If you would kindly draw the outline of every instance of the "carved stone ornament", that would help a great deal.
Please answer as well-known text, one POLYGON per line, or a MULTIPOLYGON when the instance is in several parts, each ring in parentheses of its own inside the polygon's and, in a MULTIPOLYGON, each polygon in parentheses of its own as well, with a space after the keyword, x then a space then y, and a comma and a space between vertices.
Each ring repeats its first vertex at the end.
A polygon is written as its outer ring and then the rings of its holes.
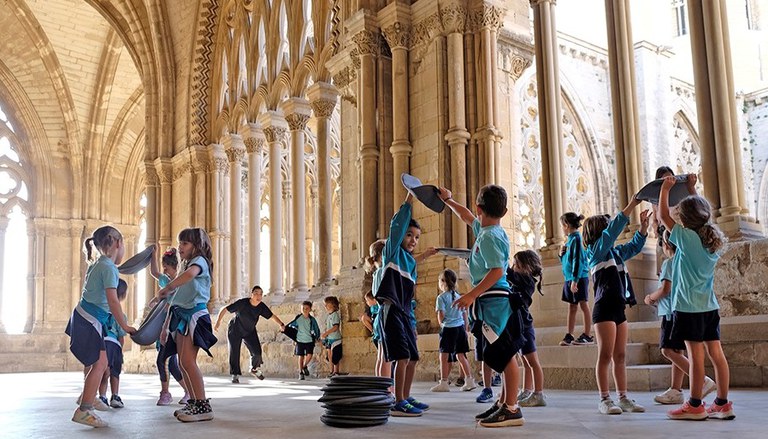
POLYGON ((440 17, 446 34, 455 33, 462 33, 465 31, 467 18, 467 11, 463 6, 457 5, 451 5, 444 8, 440 9, 440 17))
POLYGON ((160 179, 154 165, 153 161, 149 161, 144 163, 145 177, 145 181, 147 186, 158 186, 160 183, 160 179))
POLYGON ((229 148, 224 151, 230 164, 235 162, 240 163, 242 162, 246 152, 245 149, 239 148, 229 148))
POLYGON ((288 124, 291 131, 301 130, 305 129, 310 118, 310 114, 292 113, 285 116, 286 121, 288 124))
POLYGON ((475 10, 472 19, 472 29, 477 30, 488 28, 492 30, 498 30, 502 25, 505 11, 503 9, 489 5, 484 5, 481 9, 475 10))
POLYGON ((224 175, 228 175, 229 171, 229 163, 226 157, 213 157, 213 165, 211 169, 212 172, 218 172, 224 175))
POLYGON ((400 22, 396 22, 383 30, 387 42, 391 48, 409 48, 410 44, 411 28, 410 26, 400 22))
POLYGON ((175 181, 181 178, 189 172, 191 168, 191 166, 189 162, 185 162, 180 165, 175 167, 173 173, 173 180, 175 181))
POLYGON ((260 137, 247 137, 244 141, 245 146, 248 153, 261 153, 264 148, 265 139, 260 137))
POLYGON ((263 128, 263 129, 267 142, 271 143, 276 142, 280 142, 285 140, 287 131, 284 127, 268 126, 263 128))
POLYGON ((359 32, 352 37, 353 42, 356 44, 358 51, 360 55, 370 55, 377 56, 379 52, 379 35, 368 30, 364 30, 359 32))
POLYGON ((310 104, 314 113, 316 117, 321 118, 328 118, 331 116, 336 105, 336 100, 320 99, 311 102, 310 104))

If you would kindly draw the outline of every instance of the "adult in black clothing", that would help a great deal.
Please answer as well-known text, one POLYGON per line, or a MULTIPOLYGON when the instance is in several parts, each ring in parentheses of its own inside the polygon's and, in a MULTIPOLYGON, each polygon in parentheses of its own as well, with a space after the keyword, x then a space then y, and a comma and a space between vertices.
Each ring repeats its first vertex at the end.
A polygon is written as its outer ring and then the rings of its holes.
POLYGON ((217 331, 225 314, 234 313, 235 317, 229 322, 227 336, 228 340, 230 372, 232 376, 232 383, 239 383, 239 378, 241 374, 240 359, 241 342, 244 342, 250 353, 251 373, 259 379, 263 380, 264 376, 260 368, 262 364, 262 350, 256 327, 260 316, 269 319, 280 325, 281 331, 285 329, 284 323, 274 314, 266 304, 262 302, 263 290, 258 285, 253 287, 250 298, 240 299, 221 309, 214 327, 217 331))

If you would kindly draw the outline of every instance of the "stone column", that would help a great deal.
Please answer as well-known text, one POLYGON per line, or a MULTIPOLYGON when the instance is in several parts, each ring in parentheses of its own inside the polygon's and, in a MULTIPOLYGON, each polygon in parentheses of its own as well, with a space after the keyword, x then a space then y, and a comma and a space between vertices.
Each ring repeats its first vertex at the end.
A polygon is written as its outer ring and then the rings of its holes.
POLYGON ((688 5, 695 87, 704 194, 712 204, 719 225, 730 238, 754 237, 762 235, 760 228, 749 214, 745 195, 734 88, 729 32, 725 0, 689 1, 688 5))
POLYGON ((159 193, 159 202, 157 212, 159 231, 159 237, 158 242, 161 248, 165 248, 172 245, 171 219, 172 205, 173 164, 171 159, 167 158, 157 158, 154 162, 160 184, 159 193))
POLYGON ((260 121, 269 146, 270 218, 270 281, 269 292, 272 305, 282 303, 285 297, 283 278, 282 225, 282 194, 281 153, 282 145, 285 140, 288 126, 281 112, 269 111, 262 114, 260 121))
MULTIPOLYGON (((145 217, 146 225, 146 236, 145 245, 150 246, 158 243, 157 235, 158 227, 158 188, 160 181, 154 162, 151 160, 145 160, 144 164, 145 176, 145 191, 147 202, 145 217)), ((154 297, 155 291, 155 280, 150 276, 146 276, 145 287, 145 305, 154 297)))
POLYGON ((212 242, 212 252, 214 267, 213 280, 209 307, 213 309, 228 299, 226 261, 229 257, 226 248, 226 233, 225 228, 227 223, 225 206, 225 200, 227 192, 226 178, 229 170, 229 165, 223 145, 219 144, 210 144, 207 149, 209 163, 208 170, 209 184, 207 193, 211 202, 210 206, 207 230, 212 242))
POLYGON ((282 230, 282 240, 281 242, 283 258, 283 269, 282 273, 283 283, 286 287, 286 291, 291 283, 291 275, 294 264, 293 256, 292 239, 291 235, 292 231, 290 223, 291 217, 291 203, 292 195, 291 191, 292 183, 290 179, 287 179, 282 182, 282 194, 281 199, 283 212, 285 213, 281 226, 282 230))
POLYGON ((555 21, 555 0, 531 0, 534 16, 535 53, 539 114, 543 186, 545 209, 546 237, 545 246, 556 253, 545 255, 555 257, 558 249, 563 243, 563 235, 559 220, 564 211, 566 188, 565 173, 562 148, 562 134, 561 105, 558 62, 558 52, 555 21))
POLYGON ((333 210, 332 203, 330 156, 331 149, 330 138, 330 119, 336 105, 339 93, 334 86, 328 83, 318 83, 311 85, 307 92, 317 123, 317 150, 316 157, 318 196, 318 219, 316 240, 318 252, 318 270, 315 277, 317 285, 328 285, 332 278, 332 232, 333 228, 332 215, 333 210))
POLYGON ((291 224, 292 235, 290 243, 292 250, 292 261, 291 292, 295 294, 299 300, 305 300, 309 295, 307 280, 306 253, 305 249, 306 233, 306 182, 305 159, 305 130, 311 114, 311 108, 307 100, 299 98, 291 98, 284 102, 283 108, 290 131, 291 137, 290 163, 293 186, 291 209, 292 213, 291 224))
MULTIPOLYGON (((3 288, 4 283, 4 263, 5 257, 0 258, 0 333, 6 333, 2 320, 3 312, 3 299, 5 295, 5 292, 3 288)), ((0 254, 4 254, 5 250, 5 238, 7 227, 9 223, 9 218, 0 216, 0 254)))
POLYGON ((261 244, 260 240, 261 226, 261 179, 262 157, 265 141, 263 132, 258 124, 250 124, 250 136, 245 139, 245 145, 248 156, 248 246, 249 256, 248 260, 249 284, 248 289, 260 284, 260 254, 261 244))
POLYGON ((394 206, 399 206, 405 198, 406 191, 400 182, 401 173, 410 173, 410 158, 412 150, 409 135, 410 126, 409 111, 409 77, 408 50, 410 43, 411 30, 410 21, 410 6, 399 2, 392 2, 380 11, 378 15, 380 24, 384 35, 390 47, 392 55, 392 103, 393 141, 390 149, 393 159, 393 190, 394 206))
POLYGON ((376 121, 376 59, 379 49, 378 33, 365 29, 357 33, 352 38, 358 47, 360 64, 358 103, 361 137, 361 143, 359 151, 360 165, 360 182, 361 194, 360 199, 361 227, 360 242, 358 246, 358 252, 361 257, 367 253, 368 245, 376 239, 378 220, 378 195, 379 191, 377 178, 379 155, 379 148, 377 144, 376 121))
POLYGON ((230 185, 230 211, 228 212, 230 219, 230 239, 231 285, 229 295, 230 300, 235 300, 243 296, 242 278, 243 260, 242 236, 241 232, 242 210, 242 184, 241 180, 242 176, 242 162, 246 152, 245 144, 241 135, 235 134, 230 134, 230 145, 226 152, 229 163, 230 185))
MULTIPOLYGON (((457 202, 463 205, 468 205, 467 198, 467 146, 470 136, 466 126, 466 113, 464 78, 464 40, 463 35, 466 23, 466 9, 462 6, 454 4, 441 9, 440 14, 447 38, 448 92, 449 126, 445 138, 450 148, 450 176, 452 195, 457 202)), ((451 245, 455 247, 466 247, 468 243, 467 227, 464 223, 453 218, 451 224, 451 245)))
MULTIPOLYGON (((619 208, 623 208, 633 197, 641 187, 643 178, 642 153, 638 112, 634 49, 632 35, 629 0, 605 0, 605 7, 608 39, 608 53, 614 138, 616 154, 616 167, 619 201, 619 208)), ((639 212, 637 208, 630 216, 630 231, 639 227, 639 212)))

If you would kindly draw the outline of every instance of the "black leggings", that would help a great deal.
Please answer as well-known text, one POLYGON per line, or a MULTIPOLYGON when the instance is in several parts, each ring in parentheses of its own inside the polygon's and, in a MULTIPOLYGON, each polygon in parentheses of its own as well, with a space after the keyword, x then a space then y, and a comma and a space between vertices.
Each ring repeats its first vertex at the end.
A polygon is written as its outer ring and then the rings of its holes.
POLYGON ((183 378, 178 362, 178 356, 175 354, 168 356, 165 351, 166 351, 165 346, 161 345, 158 349, 158 353, 156 363, 157 368, 160 376, 161 382, 168 382, 168 376, 166 372, 165 362, 168 360, 168 370, 173 377, 179 382, 181 382, 183 378))
POLYGON ((259 339, 258 334, 255 330, 244 335, 230 324, 227 335, 229 348, 229 355, 230 375, 241 375, 240 358, 241 343, 244 343, 250 352, 250 364, 252 369, 256 368, 262 365, 262 351, 259 339))

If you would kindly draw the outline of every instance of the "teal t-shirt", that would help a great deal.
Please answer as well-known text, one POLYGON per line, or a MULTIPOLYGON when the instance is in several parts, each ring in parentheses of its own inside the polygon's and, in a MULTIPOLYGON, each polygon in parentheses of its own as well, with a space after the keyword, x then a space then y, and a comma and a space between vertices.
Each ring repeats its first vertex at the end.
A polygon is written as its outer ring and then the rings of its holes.
POLYGON ((171 282, 171 278, 167 275, 165 273, 161 273, 158 277, 158 283, 160 287, 160 288, 164 288, 171 282))
POLYGON ((707 312, 720 309, 713 289, 714 273, 715 266, 719 258, 718 253, 711 253, 704 247, 698 234, 692 230, 677 224, 673 227, 669 240, 678 248, 672 260, 673 267, 672 280, 672 310, 680 312, 693 313, 707 312))
MULTIPOLYGON (((107 328, 107 337, 112 337, 119 342, 119 338, 124 336, 128 334, 118 325, 116 318, 110 319, 110 323, 107 328)), ((127 314, 123 313, 125 319, 127 322, 127 314)))
POLYGON ((116 289, 118 284, 119 275, 117 267, 111 259, 106 256, 101 256, 92 264, 87 268, 82 294, 82 299, 89 303, 98 307, 109 314, 110 311, 106 293, 106 289, 111 288, 116 289))
POLYGON ((311 343, 314 341, 311 335, 311 317, 304 317, 304 315, 300 315, 296 320, 297 330, 297 336, 296 341, 302 343, 311 343))
MULTIPOLYGON (((660 299, 657 303, 657 310, 658 316, 670 318, 672 317, 672 311, 671 302, 672 290, 670 294, 660 299)), ((672 282, 673 265, 670 259, 665 259, 662 264, 659 282, 662 287, 664 281, 668 281, 672 282)))
POLYGON ((449 328, 460 327, 464 325, 464 311, 461 310, 453 306, 453 302, 461 296, 456 291, 448 291, 440 294, 436 300, 436 311, 442 311, 444 314, 442 327, 449 328))
POLYGON ((210 300, 211 280, 208 262, 203 256, 198 256, 189 261, 188 268, 194 265, 200 266, 200 273, 190 281, 177 288, 176 292, 172 297, 170 304, 187 309, 191 309, 200 304, 206 304, 210 300))
POLYGON ((338 310, 336 310, 328 315, 326 322, 326 330, 331 329, 335 325, 339 325, 339 329, 335 331, 330 333, 326 336, 326 340, 336 340, 341 339, 342 336, 340 330, 340 325, 341 321, 340 318, 340 314, 338 310))
MULTIPOLYGON (((477 286, 490 270, 494 268, 501 268, 505 274, 508 267, 510 248, 509 238, 503 228, 499 225, 493 225, 485 227, 481 227, 480 221, 476 218, 471 226, 476 237, 469 260, 469 268, 471 281, 473 286, 477 286)), ((489 289, 500 289, 509 290, 509 285, 505 276, 503 276, 489 289)))

